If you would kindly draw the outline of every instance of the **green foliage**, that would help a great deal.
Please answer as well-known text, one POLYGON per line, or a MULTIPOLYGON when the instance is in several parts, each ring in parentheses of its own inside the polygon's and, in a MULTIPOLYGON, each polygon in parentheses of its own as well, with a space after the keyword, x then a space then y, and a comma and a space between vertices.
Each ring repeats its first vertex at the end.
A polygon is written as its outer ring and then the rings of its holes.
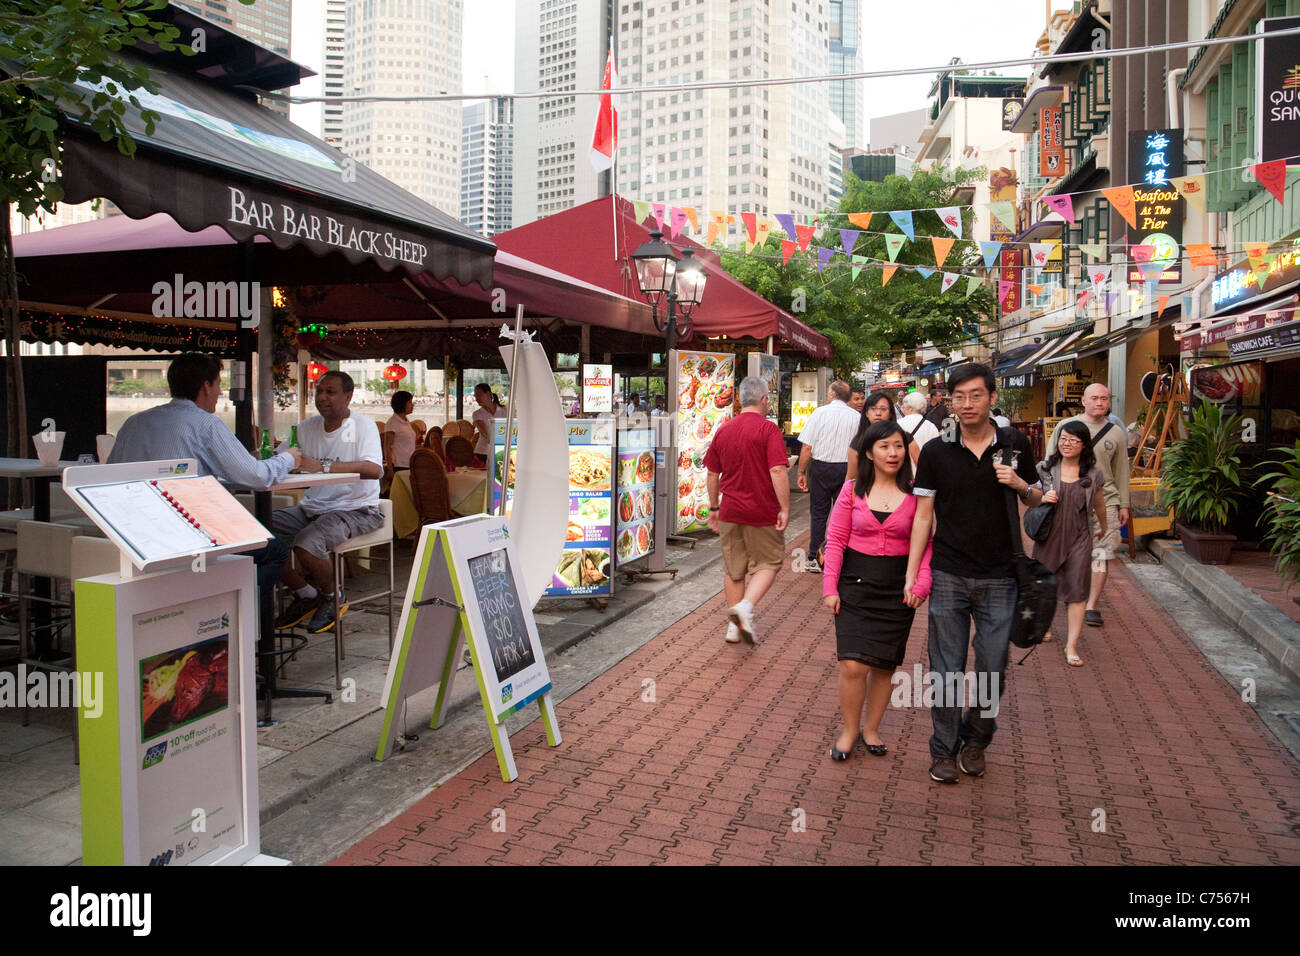
MULTIPOLYGON (((987 175, 983 169, 917 171, 910 177, 890 176, 882 183, 861 181, 849 173, 838 213, 813 241, 815 245, 840 251, 819 276, 814 253, 795 253, 788 264, 781 266, 781 236, 772 236, 751 254, 722 251, 722 266, 746 286, 826 335, 834 347, 833 367, 841 377, 852 376, 868 361, 930 341, 951 347, 973 336, 986 316, 996 315, 995 295, 985 286, 966 298, 964 278, 946 293, 939 293, 942 271, 971 273, 984 265, 975 245, 958 241, 936 273, 927 279, 907 269, 899 269, 887 286, 881 286, 881 267, 877 263, 863 268, 856 281, 851 278, 851 263, 843 257, 838 228, 855 228, 843 217, 849 213, 927 209, 960 204, 955 195, 960 188, 987 175)), ((954 237, 935 212, 914 215, 916 242, 906 244, 896 259, 899 265, 935 266, 931 236, 954 237)), ((859 237, 854 250, 857 255, 888 262, 885 237, 874 233, 899 231, 886 215, 878 215, 872 221, 870 233, 859 237)), ((974 211, 963 207, 963 236, 969 236, 974 211)))
POLYGON ((1183 523, 1210 533, 1223 533, 1228 522, 1248 493, 1247 470, 1242 464, 1240 456, 1241 415, 1223 420, 1221 406, 1204 402, 1196 412, 1188 429, 1187 437, 1173 444, 1162 458, 1161 489, 1166 503, 1173 507, 1176 517, 1183 523))
POLYGON ((1033 390, 1028 388, 1007 388, 997 390, 997 402, 1009 419, 1016 420, 1019 412, 1028 407, 1033 398, 1033 390))
POLYGON ((1265 516, 1269 524, 1269 536, 1272 540, 1270 552, 1277 559, 1276 572, 1293 583, 1300 580, 1300 440, 1293 448, 1280 450, 1281 458, 1274 469, 1264 474, 1255 484, 1267 485, 1272 494, 1266 499, 1265 516))

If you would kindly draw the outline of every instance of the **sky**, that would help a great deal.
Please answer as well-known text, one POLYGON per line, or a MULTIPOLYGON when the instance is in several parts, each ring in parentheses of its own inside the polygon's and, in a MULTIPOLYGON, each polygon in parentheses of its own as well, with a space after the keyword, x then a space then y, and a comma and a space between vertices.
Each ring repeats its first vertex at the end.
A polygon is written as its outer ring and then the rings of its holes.
MULTIPOLYGON (((936 66, 958 56, 967 63, 1029 56, 1046 23, 1047 8, 1064 9, 1068 0, 966 0, 909 0, 902 4, 880 0, 860 0, 865 13, 863 28, 863 70, 876 70, 936 66)), ((463 76, 465 93, 505 94, 514 90, 513 38, 516 3, 512 0, 464 0, 463 76)), ((867 119, 925 107, 933 73, 919 76, 868 81, 866 85, 867 119)), ((321 68, 323 0, 293 0, 293 59, 319 72, 321 68)), ((319 107, 293 107, 292 118, 311 131, 318 131, 319 107)), ((319 82, 313 77, 294 90, 300 95, 319 95, 319 82)), ((1005 70, 1010 75, 1028 75, 1028 67, 1005 70)))

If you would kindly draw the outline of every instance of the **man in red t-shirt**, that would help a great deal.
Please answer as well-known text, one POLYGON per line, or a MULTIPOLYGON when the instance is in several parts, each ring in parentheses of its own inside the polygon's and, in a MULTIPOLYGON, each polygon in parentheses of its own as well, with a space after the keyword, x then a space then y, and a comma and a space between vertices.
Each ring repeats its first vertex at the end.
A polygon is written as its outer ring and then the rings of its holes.
POLYGON ((767 419, 768 391, 766 382, 758 376, 745 377, 738 388, 742 412, 718 430, 704 458, 710 506, 709 528, 721 536, 725 575, 724 588, 730 621, 726 641, 754 643, 753 615, 754 607, 770 587, 784 560, 784 533, 789 517, 789 463, 781 430, 767 419))

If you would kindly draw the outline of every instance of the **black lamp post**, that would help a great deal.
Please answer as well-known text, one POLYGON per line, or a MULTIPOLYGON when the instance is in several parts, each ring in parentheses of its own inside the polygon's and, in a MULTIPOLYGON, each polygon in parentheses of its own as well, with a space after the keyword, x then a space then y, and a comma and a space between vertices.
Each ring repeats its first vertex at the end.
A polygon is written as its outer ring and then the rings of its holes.
POLYGON ((677 336, 689 332, 691 314, 701 301, 708 276, 690 249, 684 250, 680 259, 674 252, 670 245, 664 242, 662 232, 657 229, 651 232, 649 241, 641 245, 631 257, 635 263, 640 290, 652 306, 652 317, 657 330, 665 334, 667 351, 675 349, 677 336), (658 309, 661 302, 666 303, 664 321, 660 321, 658 309), (677 323, 680 314, 680 329, 677 323))

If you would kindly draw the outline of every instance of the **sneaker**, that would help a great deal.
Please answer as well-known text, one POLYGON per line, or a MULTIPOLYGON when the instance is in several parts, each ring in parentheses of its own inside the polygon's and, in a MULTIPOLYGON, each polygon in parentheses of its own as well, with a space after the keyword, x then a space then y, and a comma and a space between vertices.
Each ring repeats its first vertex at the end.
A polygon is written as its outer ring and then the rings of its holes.
POLYGON ((742 639, 740 632, 735 623, 729 623, 725 639, 729 643, 739 643, 742 639))
POLYGON ((286 610, 275 620, 274 625, 276 629, 286 629, 294 627, 310 617, 321 603, 321 596, 319 592, 314 598, 295 597, 286 610))
POLYGON ((817 574, 822 574, 823 570, 820 564, 814 559, 805 561, 804 570, 806 573, 817 574))
POLYGON ((1097 627, 1103 626, 1103 619, 1098 610, 1085 610, 1085 623, 1090 626, 1097 627))
POLYGON ((930 776, 932 780, 945 784, 957 784, 959 777, 956 763, 952 758, 942 757, 934 760, 930 769, 930 776))
POLYGON ((732 626, 736 628, 741 639, 751 646, 755 646, 752 617, 752 608, 743 601, 728 609, 728 613, 732 626))
MULTIPOLYGON (((334 598, 322 600, 311 619, 305 626, 307 631, 311 633, 322 633, 330 631, 334 628, 336 618, 334 598)), ((345 599, 339 610, 338 615, 346 612, 348 608, 345 599)))
POLYGON ((960 749, 957 759, 957 765, 963 773, 975 777, 983 777, 986 767, 984 749, 973 745, 967 744, 960 749))

